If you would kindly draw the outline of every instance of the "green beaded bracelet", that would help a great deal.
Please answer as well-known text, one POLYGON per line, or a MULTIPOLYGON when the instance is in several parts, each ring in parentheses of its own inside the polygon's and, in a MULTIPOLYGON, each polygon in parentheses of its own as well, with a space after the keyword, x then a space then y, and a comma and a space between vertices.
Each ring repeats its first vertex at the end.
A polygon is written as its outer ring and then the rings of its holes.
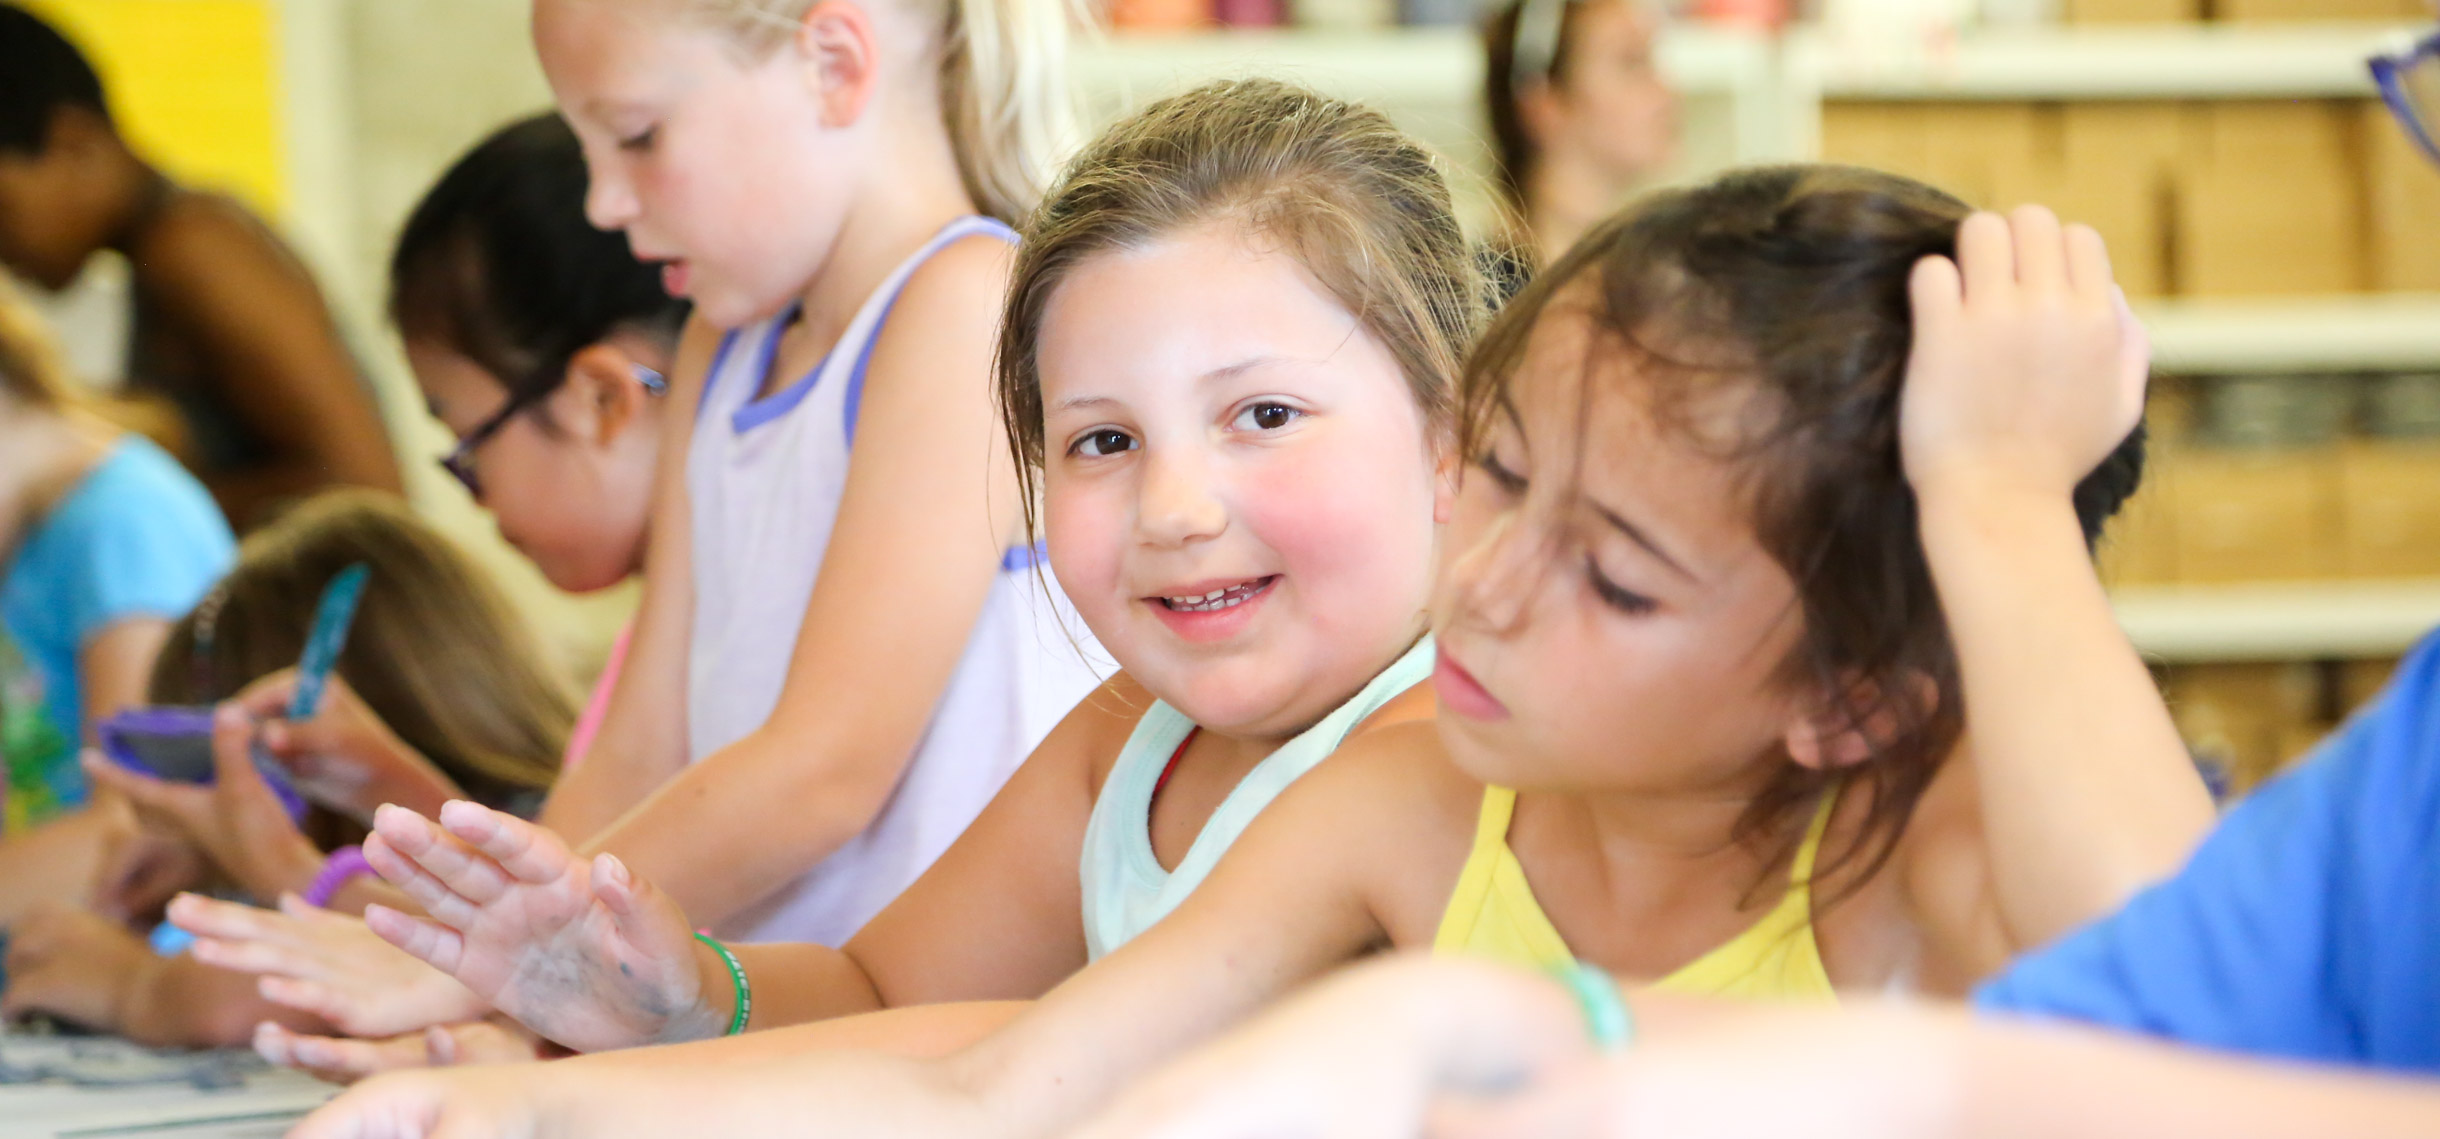
POLYGON ((746 973, 737 957, 725 945, 698 930, 694 936, 712 949, 724 962, 731 976, 734 989, 734 1011, 725 1035, 734 1036, 744 1032, 750 1015, 752 996, 746 973))
POLYGON ((1598 1048, 1604 1052, 1622 1051, 1632 1043, 1635 1035, 1635 1021, 1613 978, 1600 967, 1582 962, 1572 962, 1554 974, 1573 993, 1585 1017, 1591 1035, 1598 1048))

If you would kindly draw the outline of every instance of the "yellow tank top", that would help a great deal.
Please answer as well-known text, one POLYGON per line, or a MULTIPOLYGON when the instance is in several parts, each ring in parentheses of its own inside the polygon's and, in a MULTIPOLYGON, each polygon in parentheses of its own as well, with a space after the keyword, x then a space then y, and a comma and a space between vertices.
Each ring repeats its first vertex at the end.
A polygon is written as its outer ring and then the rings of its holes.
MULTIPOLYGON (((1812 923, 1811 878, 1818 850, 1836 801, 1836 794, 1825 795, 1794 858, 1788 889, 1777 904, 1741 934, 1657 982, 1652 988, 1676 993, 1778 1001, 1835 1001, 1836 997, 1821 958, 1812 923)), ((1434 940, 1434 952, 1482 957, 1545 971, 1572 963, 1575 958, 1538 903, 1506 838, 1517 795, 1511 788, 1486 787, 1474 846, 1454 889, 1434 940)))

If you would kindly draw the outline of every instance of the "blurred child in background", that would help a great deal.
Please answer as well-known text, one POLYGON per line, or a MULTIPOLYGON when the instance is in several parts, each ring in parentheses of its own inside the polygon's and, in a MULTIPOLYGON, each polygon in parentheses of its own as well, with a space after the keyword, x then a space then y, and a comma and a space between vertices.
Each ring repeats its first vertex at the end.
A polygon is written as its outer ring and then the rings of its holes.
POLYGON ((344 345, 335 319, 308 269, 263 221, 233 199, 180 186, 131 149, 113 122, 105 94, 88 61, 57 31, 15 4, 0 4, 0 265, 47 289, 65 288, 104 249, 125 254, 133 276, 133 328, 127 392, 173 404, 181 438, 176 449, 238 528, 261 521, 276 503, 337 483, 399 490, 399 475, 373 393, 344 345))
MULTIPOLYGON (((126 914, 153 919, 171 890, 216 885, 267 902, 290 894, 344 907, 345 869, 330 877, 325 853, 360 839, 374 808, 383 803, 437 804, 461 796, 529 815, 551 783, 575 713, 573 695, 497 590, 465 557, 389 495, 349 490, 313 498, 248 538, 236 567, 170 633, 151 671, 148 703, 193 705, 223 702, 260 677, 297 662, 324 584, 351 563, 368 565, 372 573, 326 700, 360 703, 399 734, 402 754, 429 761, 372 769, 308 769, 291 772, 312 807, 301 823, 293 822, 250 761, 254 723, 226 709, 216 732, 217 778, 209 787, 161 781, 98 760, 90 763, 92 777, 127 797, 143 822, 191 851, 193 876, 152 872, 118 903, 126 914)), ((59 906, 27 918, 10 943, 6 1013, 40 1012, 149 1043, 211 1046, 243 1043, 258 1021, 280 1013, 299 1025, 321 1023, 262 1001, 251 976, 219 971, 187 957, 156 957, 129 925, 99 914, 59 906)))
POLYGON ((1514 0, 1497 9, 1483 30, 1486 59, 1484 98, 1499 188, 1513 226, 1486 251, 1486 266, 1497 301, 1512 296, 1537 267, 1552 262, 1595 223, 1611 214, 1632 192, 1649 184, 1676 157, 1679 102, 1656 70, 1653 52, 1666 15, 1656 0, 1514 0))
POLYGON ((5 824, 0 824, 0 930, 38 900, 85 900, 93 890, 104 853, 126 821, 111 804, 84 811, 89 789, 75 757, 101 718, 142 701, 155 654, 177 618, 188 611, 228 566, 235 547, 228 528, 201 485, 158 447, 112 423, 102 402, 71 386, 50 333, 16 291, 0 281, 0 759, 6 765, 5 824))

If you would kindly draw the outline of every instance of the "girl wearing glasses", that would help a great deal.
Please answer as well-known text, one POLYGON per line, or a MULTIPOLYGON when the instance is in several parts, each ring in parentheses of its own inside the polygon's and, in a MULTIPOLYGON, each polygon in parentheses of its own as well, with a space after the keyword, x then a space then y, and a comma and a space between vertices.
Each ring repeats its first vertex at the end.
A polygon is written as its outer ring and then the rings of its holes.
POLYGON ((473 149, 438 181, 406 222, 392 258, 390 310, 427 406, 458 440, 439 462, 494 518, 503 537, 564 591, 587 592, 617 584, 642 570, 669 362, 689 306, 663 292, 658 267, 636 260, 621 235, 592 228, 582 212, 587 179, 578 138, 556 113, 511 123, 473 149))
MULTIPOLYGON (((618 235, 594 229, 583 218, 586 173, 576 137, 554 113, 505 126, 462 157, 432 188, 406 221, 392 257, 390 310, 428 408, 458 439, 440 462, 492 514, 502 535, 560 589, 582 593, 616 584, 642 570, 653 474, 660 449, 662 376, 688 308, 662 291, 657 268, 636 260, 618 235)), ((348 714, 366 706, 344 693, 313 721, 268 724, 263 742, 292 766, 335 766, 358 772, 368 786, 381 785, 380 773, 417 769, 423 757, 386 746, 399 736, 348 714)), ((627 639, 622 633, 563 754, 567 765, 582 759, 622 665, 627 639)), ((259 719, 285 715, 287 686, 278 680, 245 692, 242 703, 259 719)), ((272 860, 287 837, 274 827, 223 836, 225 841, 257 848, 248 857, 272 860)), ((379 956, 379 946, 325 924, 293 932, 379 956)))
POLYGON ((1513 0, 1496 11, 1485 28, 1486 72, 1484 96, 1500 189, 1511 216, 1511 230, 1486 252, 1484 264, 1497 301, 1514 294, 1537 266, 1550 262, 1673 159, 1678 137, 1678 100, 1654 69, 1653 48, 1664 14, 1655 0, 1513 0))

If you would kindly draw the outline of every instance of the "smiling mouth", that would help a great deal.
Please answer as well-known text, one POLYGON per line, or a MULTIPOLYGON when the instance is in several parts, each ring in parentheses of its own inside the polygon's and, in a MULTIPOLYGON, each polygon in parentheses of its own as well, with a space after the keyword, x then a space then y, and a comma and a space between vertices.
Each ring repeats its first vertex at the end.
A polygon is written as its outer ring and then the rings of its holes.
POLYGON ((1163 596, 1153 598, 1172 612, 1189 613, 1213 612, 1235 607, 1261 594, 1279 579, 1276 574, 1244 582, 1232 587, 1192 596, 1163 596))

